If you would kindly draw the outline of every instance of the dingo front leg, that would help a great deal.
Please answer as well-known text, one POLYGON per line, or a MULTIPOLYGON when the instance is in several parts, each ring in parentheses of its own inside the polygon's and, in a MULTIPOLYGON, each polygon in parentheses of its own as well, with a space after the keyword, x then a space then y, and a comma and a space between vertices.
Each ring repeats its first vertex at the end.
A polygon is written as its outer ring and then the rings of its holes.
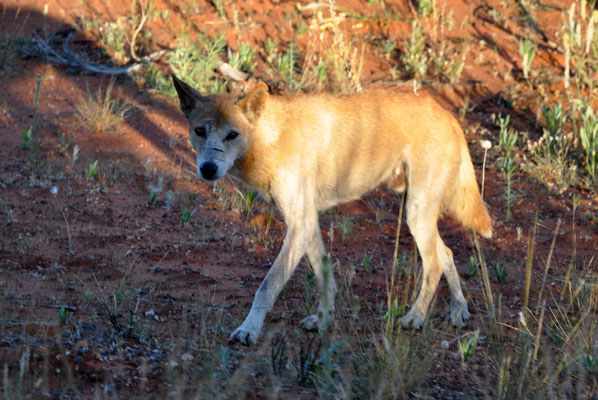
POLYGON ((320 294, 320 300, 317 313, 304 318, 301 322, 302 328, 306 330, 318 330, 325 329, 333 315, 335 309, 334 307, 335 295, 337 291, 337 287, 330 264, 324 266, 324 258, 326 255, 325 248, 320 229, 317 225, 307 248, 307 255, 316 277, 320 294))
POLYGON ((299 261, 305 252, 305 240, 304 229, 296 226, 289 228, 286 235, 280 252, 265 278, 256 293, 252 306, 248 315, 242 324, 231 334, 230 339, 231 343, 237 341, 243 344, 248 345, 256 342, 261 330, 265 316, 272 308, 280 291, 295 269, 299 261))
POLYGON ((283 286, 291 276, 298 264, 301 258, 305 253, 318 226, 316 209, 311 200, 314 196, 308 196, 304 189, 309 185, 294 185, 284 191, 284 195, 290 196, 296 194, 292 197, 280 197, 277 201, 288 225, 287 232, 281 250, 269 272, 256 293, 254 301, 250 311, 244 322, 230 336, 231 342, 238 341, 247 345, 256 341, 260 333, 265 316, 271 309, 274 304, 279 293, 283 286), (302 188, 304 196, 296 195, 299 190, 291 190, 297 187, 302 188))

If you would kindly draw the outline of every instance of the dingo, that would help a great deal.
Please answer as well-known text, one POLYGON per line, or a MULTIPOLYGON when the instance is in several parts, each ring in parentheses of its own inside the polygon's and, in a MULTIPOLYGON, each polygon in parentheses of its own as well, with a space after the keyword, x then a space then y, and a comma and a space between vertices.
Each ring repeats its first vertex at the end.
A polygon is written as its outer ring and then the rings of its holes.
POLYGON ((230 172, 274 201, 284 215, 287 231, 280 252, 256 293, 250 312, 242 324, 231 334, 230 339, 248 345, 258 338, 266 315, 272 307, 281 289, 303 256, 307 255, 317 280, 321 297, 317 313, 304 319, 300 324, 306 329, 319 329, 328 321, 334 311, 335 281, 330 277, 327 288, 323 288, 322 262, 326 253, 318 221, 318 212, 358 198, 384 181, 399 192, 407 190, 406 208, 407 222, 423 261, 423 279, 418 297, 402 321, 402 325, 420 328, 443 272, 448 282, 451 296, 450 317, 454 325, 462 325, 470 316, 450 250, 444 244, 438 233, 437 220, 444 213, 452 215, 465 226, 488 238, 492 235, 491 220, 481 198, 464 134, 453 116, 442 108, 431 97, 382 92, 338 96, 328 95, 298 96, 290 98, 270 96, 266 84, 260 83, 242 99, 226 94, 204 96, 173 75, 181 109, 189 121, 190 139, 196 152, 198 176, 212 182, 230 172))

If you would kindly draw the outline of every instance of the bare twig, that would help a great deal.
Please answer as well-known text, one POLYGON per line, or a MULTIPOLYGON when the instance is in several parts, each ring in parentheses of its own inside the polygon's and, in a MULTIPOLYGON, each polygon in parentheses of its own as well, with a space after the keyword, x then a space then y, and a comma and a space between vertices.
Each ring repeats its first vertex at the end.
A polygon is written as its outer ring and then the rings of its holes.
POLYGON ((100 65, 90 64, 81 60, 70 51, 69 44, 73 37, 76 31, 72 30, 67 36, 62 45, 62 53, 56 50, 50 45, 50 41, 55 35, 54 33, 49 39, 44 40, 35 32, 33 33, 34 37, 32 41, 36 49, 28 51, 27 55, 33 57, 42 58, 53 64, 82 69, 91 72, 108 75, 118 75, 134 73, 140 70, 145 62, 150 62, 158 59, 165 54, 168 50, 161 50, 153 53, 145 57, 139 58, 140 62, 122 67, 111 67, 100 65))
POLYGON ((141 0, 138 0, 142 14, 141 19, 138 26, 133 34, 130 44, 130 50, 131 56, 135 61, 140 62, 143 60, 137 56, 135 49, 135 45, 136 39, 138 35, 142 29, 148 18, 145 8, 141 2, 141 0))

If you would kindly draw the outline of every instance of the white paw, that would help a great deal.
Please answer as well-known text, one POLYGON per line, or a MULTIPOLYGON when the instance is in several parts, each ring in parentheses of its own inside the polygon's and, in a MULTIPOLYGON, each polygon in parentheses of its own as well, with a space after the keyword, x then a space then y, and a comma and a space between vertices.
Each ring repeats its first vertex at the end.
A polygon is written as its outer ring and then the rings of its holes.
POLYGON ((315 331, 319 329, 320 327, 320 321, 318 317, 318 314, 313 314, 303 319, 300 323, 301 326, 304 330, 309 331, 315 331))
POLYGON ((451 308, 450 317, 452 322, 454 326, 461 327, 465 326, 465 321, 470 318, 470 314, 466 303, 462 304, 458 302, 451 302, 451 308))
POLYGON ((259 331, 254 331, 244 328, 241 326, 231 333, 229 340, 229 343, 233 343, 238 342, 244 345, 248 346, 252 344, 255 344, 259 335, 259 331))
POLYGON ((415 308, 413 308, 401 319, 401 323, 404 328, 409 328, 411 325, 415 329, 420 329, 423 323, 425 318, 425 314, 420 314, 422 313, 417 312, 415 308))

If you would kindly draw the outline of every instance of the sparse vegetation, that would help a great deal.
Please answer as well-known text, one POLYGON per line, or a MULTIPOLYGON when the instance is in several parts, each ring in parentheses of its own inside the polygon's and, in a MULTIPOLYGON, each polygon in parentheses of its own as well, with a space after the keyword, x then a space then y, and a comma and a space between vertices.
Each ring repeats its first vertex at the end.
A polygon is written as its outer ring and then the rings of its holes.
POLYGON ((85 167, 85 176, 88 181, 93 179, 97 174, 98 170, 98 160, 96 160, 86 166, 85 167))
POLYGON ((503 153, 503 158, 499 161, 501 170, 506 181, 506 186, 505 197, 507 208, 506 219, 511 220, 511 210, 515 196, 512 187, 512 182, 516 169, 515 161, 513 155, 513 151, 516 144, 519 133, 509 127, 510 120, 510 116, 503 117, 499 115, 498 122, 500 130, 499 133, 499 143, 503 153))
POLYGON ((596 398, 598 394, 596 235, 598 227, 595 193, 598 180, 598 119, 595 114, 598 61, 598 15, 595 1, 572 0, 556 6, 534 1, 485 3, 464 19, 454 19, 451 1, 413 0, 409 13, 398 15, 398 2, 371 0, 357 11, 349 4, 328 2, 267 9, 270 20, 256 23, 251 2, 183 1, 160 11, 160 2, 132 0, 124 9, 115 7, 109 21, 83 6, 79 23, 87 38, 69 43, 79 56, 125 63, 157 46, 169 48, 160 65, 148 65, 137 75, 104 83, 99 75, 81 77, 65 72, 65 67, 40 65, 20 58, 30 41, 5 32, 13 17, 61 47, 51 15, 70 15, 62 5, 50 2, 51 11, 25 0, 29 11, 0 7, 5 26, 0 26, 0 71, 4 92, 0 94, 0 126, 7 132, 0 160, 0 361, 0 396, 9 399, 42 398, 234 398, 238 397, 391 399, 410 398, 491 398, 495 399, 596 398), (238 325, 265 270, 258 265, 273 261, 285 229, 274 207, 257 200, 257 192, 222 180, 210 187, 195 181, 193 160, 188 160, 182 125, 169 119, 176 105, 144 89, 173 94, 168 68, 206 94, 228 91, 239 96, 257 80, 265 80, 274 94, 326 91, 344 93, 409 84, 442 99, 443 105, 459 115, 494 223, 494 240, 481 242, 473 233, 462 235, 451 221, 438 225, 454 256, 472 315, 465 328, 454 329, 447 318, 450 300, 446 290, 439 293, 420 332, 403 330, 400 319, 413 304, 421 281, 421 262, 410 238, 399 243, 401 224, 391 244, 396 215, 405 209, 395 194, 382 188, 355 205, 365 211, 347 216, 336 210, 322 214, 323 237, 331 254, 324 271, 340 278, 335 318, 318 333, 305 333, 291 322, 318 311, 318 283, 308 265, 286 286, 257 346, 246 348, 228 344, 228 334, 238 325), (113 147, 118 135, 95 135, 115 130, 131 112, 130 98, 148 112, 126 122, 143 135, 126 138, 127 147, 113 147), (222 60, 251 75, 250 82, 233 82, 217 70, 222 60), (95 89, 71 100, 70 95, 87 83, 95 89), (483 152, 475 142, 489 140, 483 152), (517 75, 520 59, 524 81, 517 75))
POLYGON ((187 37, 183 37, 180 41, 179 45, 170 53, 169 64, 175 74, 184 81, 192 83, 203 94, 210 94, 223 92, 226 87, 226 82, 216 76, 215 70, 221 61, 225 46, 224 35, 218 35, 212 38, 209 37, 205 34, 199 33, 196 40, 192 41, 187 37))
POLYGON ((522 58, 522 67, 525 79, 529 81, 529 73, 537 50, 537 46, 528 38, 524 39, 521 39, 519 43, 519 48, 520 54, 522 58))
POLYGON ((250 72, 256 67, 257 63, 254 61, 255 51, 248 43, 244 42, 240 42, 238 46, 238 51, 233 53, 229 47, 228 52, 228 59, 231 66, 235 68, 243 71, 250 72))
POLYGON ((417 19, 412 22, 412 30, 407 39, 407 43, 404 51, 400 58, 405 65, 407 73, 419 80, 423 80, 425 78, 428 67, 428 57, 426 49, 426 38, 424 29, 420 22, 417 19))
POLYGON ((112 92, 115 81, 113 77, 109 82, 105 91, 100 86, 96 93, 91 93, 88 88, 86 95, 80 97, 77 107, 77 116, 81 124, 87 128, 95 132, 103 132, 113 130, 118 124, 126 119, 131 109, 130 105, 117 97, 113 96, 112 92))

